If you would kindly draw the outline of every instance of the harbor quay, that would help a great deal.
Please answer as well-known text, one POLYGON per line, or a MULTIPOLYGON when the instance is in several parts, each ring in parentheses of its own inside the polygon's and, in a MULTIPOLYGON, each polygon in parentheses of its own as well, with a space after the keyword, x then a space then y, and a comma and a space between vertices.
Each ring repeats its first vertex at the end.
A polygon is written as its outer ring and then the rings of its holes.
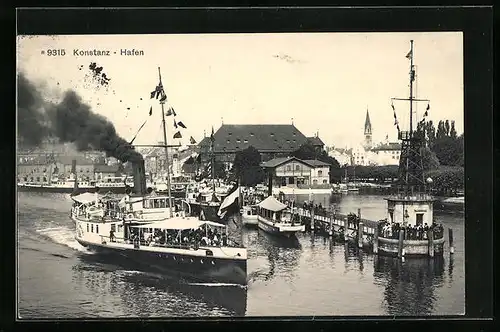
MULTIPOLYGON (((388 226, 386 220, 375 221, 361 218, 361 210, 359 207, 357 215, 353 213, 347 215, 334 212, 318 211, 308 208, 296 207, 296 217, 301 224, 305 225, 305 230, 317 234, 329 236, 339 241, 351 242, 358 246, 358 248, 365 250, 371 253, 402 258, 406 256, 410 256, 431 257, 443 255, 443 249, 445 241, 444 231, 441 225, 435 225, 426 229, 422 228, 408 227, 388 226)), ((453 254, 453 229, 449 228, 448 233, 449 237, 448 242, 451 254, 453 254)))

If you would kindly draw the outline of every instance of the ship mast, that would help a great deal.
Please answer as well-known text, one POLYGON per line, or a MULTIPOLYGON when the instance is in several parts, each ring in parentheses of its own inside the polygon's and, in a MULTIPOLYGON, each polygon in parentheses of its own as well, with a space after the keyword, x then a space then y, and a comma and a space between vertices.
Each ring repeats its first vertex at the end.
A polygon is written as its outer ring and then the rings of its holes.
MULTIPOLYGON (((162 119, 163 129, 164 143, 166 162, 165 161, 167 176, 167 186, 169 202, 169 213, 171 219, 172 217, 172 211, 173 205, 172 207, 171 185, 170 181, 169 160, 168 147, 167 140, 166 125, 164 109, 165 100, 160 100, 161 107, 162 111, 162 119)), ((160 67, 158 67, 159 79, 159 83, 162 88, 162 83, 161 76, 160 67)))
MULTIPOLYGON (((392 103, 396 100, 409 102, 409 131, 400 131, 397 119, 395 123, 398 127, 398 139, 402 140, 401 148, 401 152, 399 168, 399 188, 398 192, 406 196, 412 195, 415 193, 426 193, 426 186, 424 178, 423 165, 421 150, 424 146, 424 134, 413 131, 413 102, 429 102, 429 99, 418 99, 413 96, 413 82, 415 81, 414 52, 413 39, 410 42, 410 50, 407 56, 410 60, 410 71, 409 98, 391 98, 392 103)), ((392 104, 395 118, 396 116, 394 104, 392 104)))

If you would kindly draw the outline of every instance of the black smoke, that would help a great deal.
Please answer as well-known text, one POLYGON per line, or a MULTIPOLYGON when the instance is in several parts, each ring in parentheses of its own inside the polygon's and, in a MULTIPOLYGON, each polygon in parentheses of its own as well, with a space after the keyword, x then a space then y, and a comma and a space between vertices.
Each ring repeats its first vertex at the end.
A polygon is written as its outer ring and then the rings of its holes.
POLYGON ((90 106, 84 103, 80 97, 72 90, 65 92, 61 102, 57 103, 48 102, 43 99, 41 91, 21 73, 18 76, 18 134, 24 144, 34 146, 40 145, 46 139, 50 137, 56 138, 62 143, 73 143, 79 151, 97 150, 105 152, 108 157, 113 157, 123 162, 132 162, 144 159, 128 142, 117 134, 114 125, 104 117, 93 112, 90 106))

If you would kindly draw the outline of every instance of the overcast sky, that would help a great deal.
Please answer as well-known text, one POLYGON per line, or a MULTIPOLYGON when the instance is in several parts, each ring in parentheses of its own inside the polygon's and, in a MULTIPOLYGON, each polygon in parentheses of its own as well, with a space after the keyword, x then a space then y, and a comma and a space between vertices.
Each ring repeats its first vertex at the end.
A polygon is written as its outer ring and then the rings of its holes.
MULTIPOLYGON (((136 143, 149 144, 162 140, 159 102, 150 98, 150 93, 158 82, 158 67, 161 67, 162 77, 170 105, 177 111, 176 119, 186 125, 181 142, 187 143, 190 135, 199 141, 205 132, 209 135, 213 125, 216 131, 223 121, 227 124, 284 124, 294 122, 295 126, 307 136, 313 136, 317 131, 327 145, 350 146, 362 141, 366 109, 370 112, 374 142, 384 140, 387 133, 391 141, 397 137, 390 97, 409 97, 409 60, 405 57, 410 48, 410 39, 414 40, 414 58, 417 71, 416 97, 431 99, 429 117, 435 122, 442 119, 455 120, 458 133, 463 133, 463 34, 454 33, 326 33, 244 34, 41 36, 18 39, 18 70, 25 72, 27 77, 43 85, 48 97, 58 98, 64 89, 73 89, 99 113, 110 119, 115 125, 119 134, 129 141, 144 121, 149 120, 136 139, 136 143), (96 62, 111 80, 107 88, 100 88, 85 78, 90 62, 96 62), (73 56, 73 49, 84 50, 110 50, 110 56, 73 56), (144 56, 120 56, 120 49, 143 50, 144 56), (49 56, 41 52, 50 49, 66 49, 66 56, 49 56), (153 105, 153 115, 148 117, 149 107, 153 105)), ((398 101, 395 106, 401 123, 408 121, 408 105, 398 101)), ((171 116, 167 128, 170 145, 174 130, 171 116)), ((419 104, 416 117, 420 120, 427 104, 419 104)))

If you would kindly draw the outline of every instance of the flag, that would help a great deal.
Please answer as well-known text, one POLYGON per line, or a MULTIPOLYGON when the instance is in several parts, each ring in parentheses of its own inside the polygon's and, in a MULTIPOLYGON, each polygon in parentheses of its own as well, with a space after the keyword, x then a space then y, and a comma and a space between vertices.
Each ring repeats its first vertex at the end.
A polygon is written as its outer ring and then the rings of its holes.
POLYGON ((395 108, 393 104, 391 104, 392 109, 395 111, 395 108))
POLYGON ((166 101, 167 97, 165 93, 163 93, 161 99, 160 97, 160 102, 162 102, 166 101))
POLYGON ((415 81, 415 70, 411 70, 410 75, 411 81, 415 81))
POLYGON ((149 112, 149 116, 153 115, 152 114, 152 107, 151 105, 149 112))
POLYGON ((174 139, 181 138, 182 138, 182 136, 180 132, 178 132, 180 131, 176 132, 173 136, 174 139))
POLYGON ((185 129, 187 128, 180 120, 178 123, 178 127, 179 126, 185 129))
POLYGON ((156 93, 156 88, 155 90, 151 92, 151 99, 155 97, 156 93))
POLYGON ((396 119, 394 123, 394 125, 398 125, 398 120, 396 119))
POLYGON ((407 53, 406 58, 411 59, 412 55, 412 50, 411 50, 407 53))
POLYGON ((240 187, 238 186, 234 191, 225 198, 220 207, 217 213, 217 214, 220 218, 224 218, 226 214, 229 207, 236 202, 240 195, 240 187))
POLYGON ((430 108, 430 104, 428 104, 426 108, 426 110, 429 110, 430 108))
POLYGON ((177 130, 178 126, 176 122, 174 118, 174 126, 177 130))
POLYGON ((424 114, 424 117, 428 116, 428 111, 426 110, 424 114))
POLYGON ((210 139, 213 143, 214 140, 214 130, 212 126, 212 129, 210 139))
POLYGON ((400 129, 400 128, 398 124, 397 125, 397 130, 399 133, 400 129))
POLYGON ((175 117, 176 116, 176 112, 175 112, 174 108, 171 108, 173 116, 175 117))
POLYGON ((196 141, 195 140, 191 135, 190 140, 191 145, 192 144, 196 144, 196 141))
POLYGON ((158 99, 158 98, 163 91, 163 88, 161 82, 156 88, 156 99, 158 99))
POLYGON ((168 116, 172 115, 172 108, 169 108, 167 111, 166 116, 168 116))

